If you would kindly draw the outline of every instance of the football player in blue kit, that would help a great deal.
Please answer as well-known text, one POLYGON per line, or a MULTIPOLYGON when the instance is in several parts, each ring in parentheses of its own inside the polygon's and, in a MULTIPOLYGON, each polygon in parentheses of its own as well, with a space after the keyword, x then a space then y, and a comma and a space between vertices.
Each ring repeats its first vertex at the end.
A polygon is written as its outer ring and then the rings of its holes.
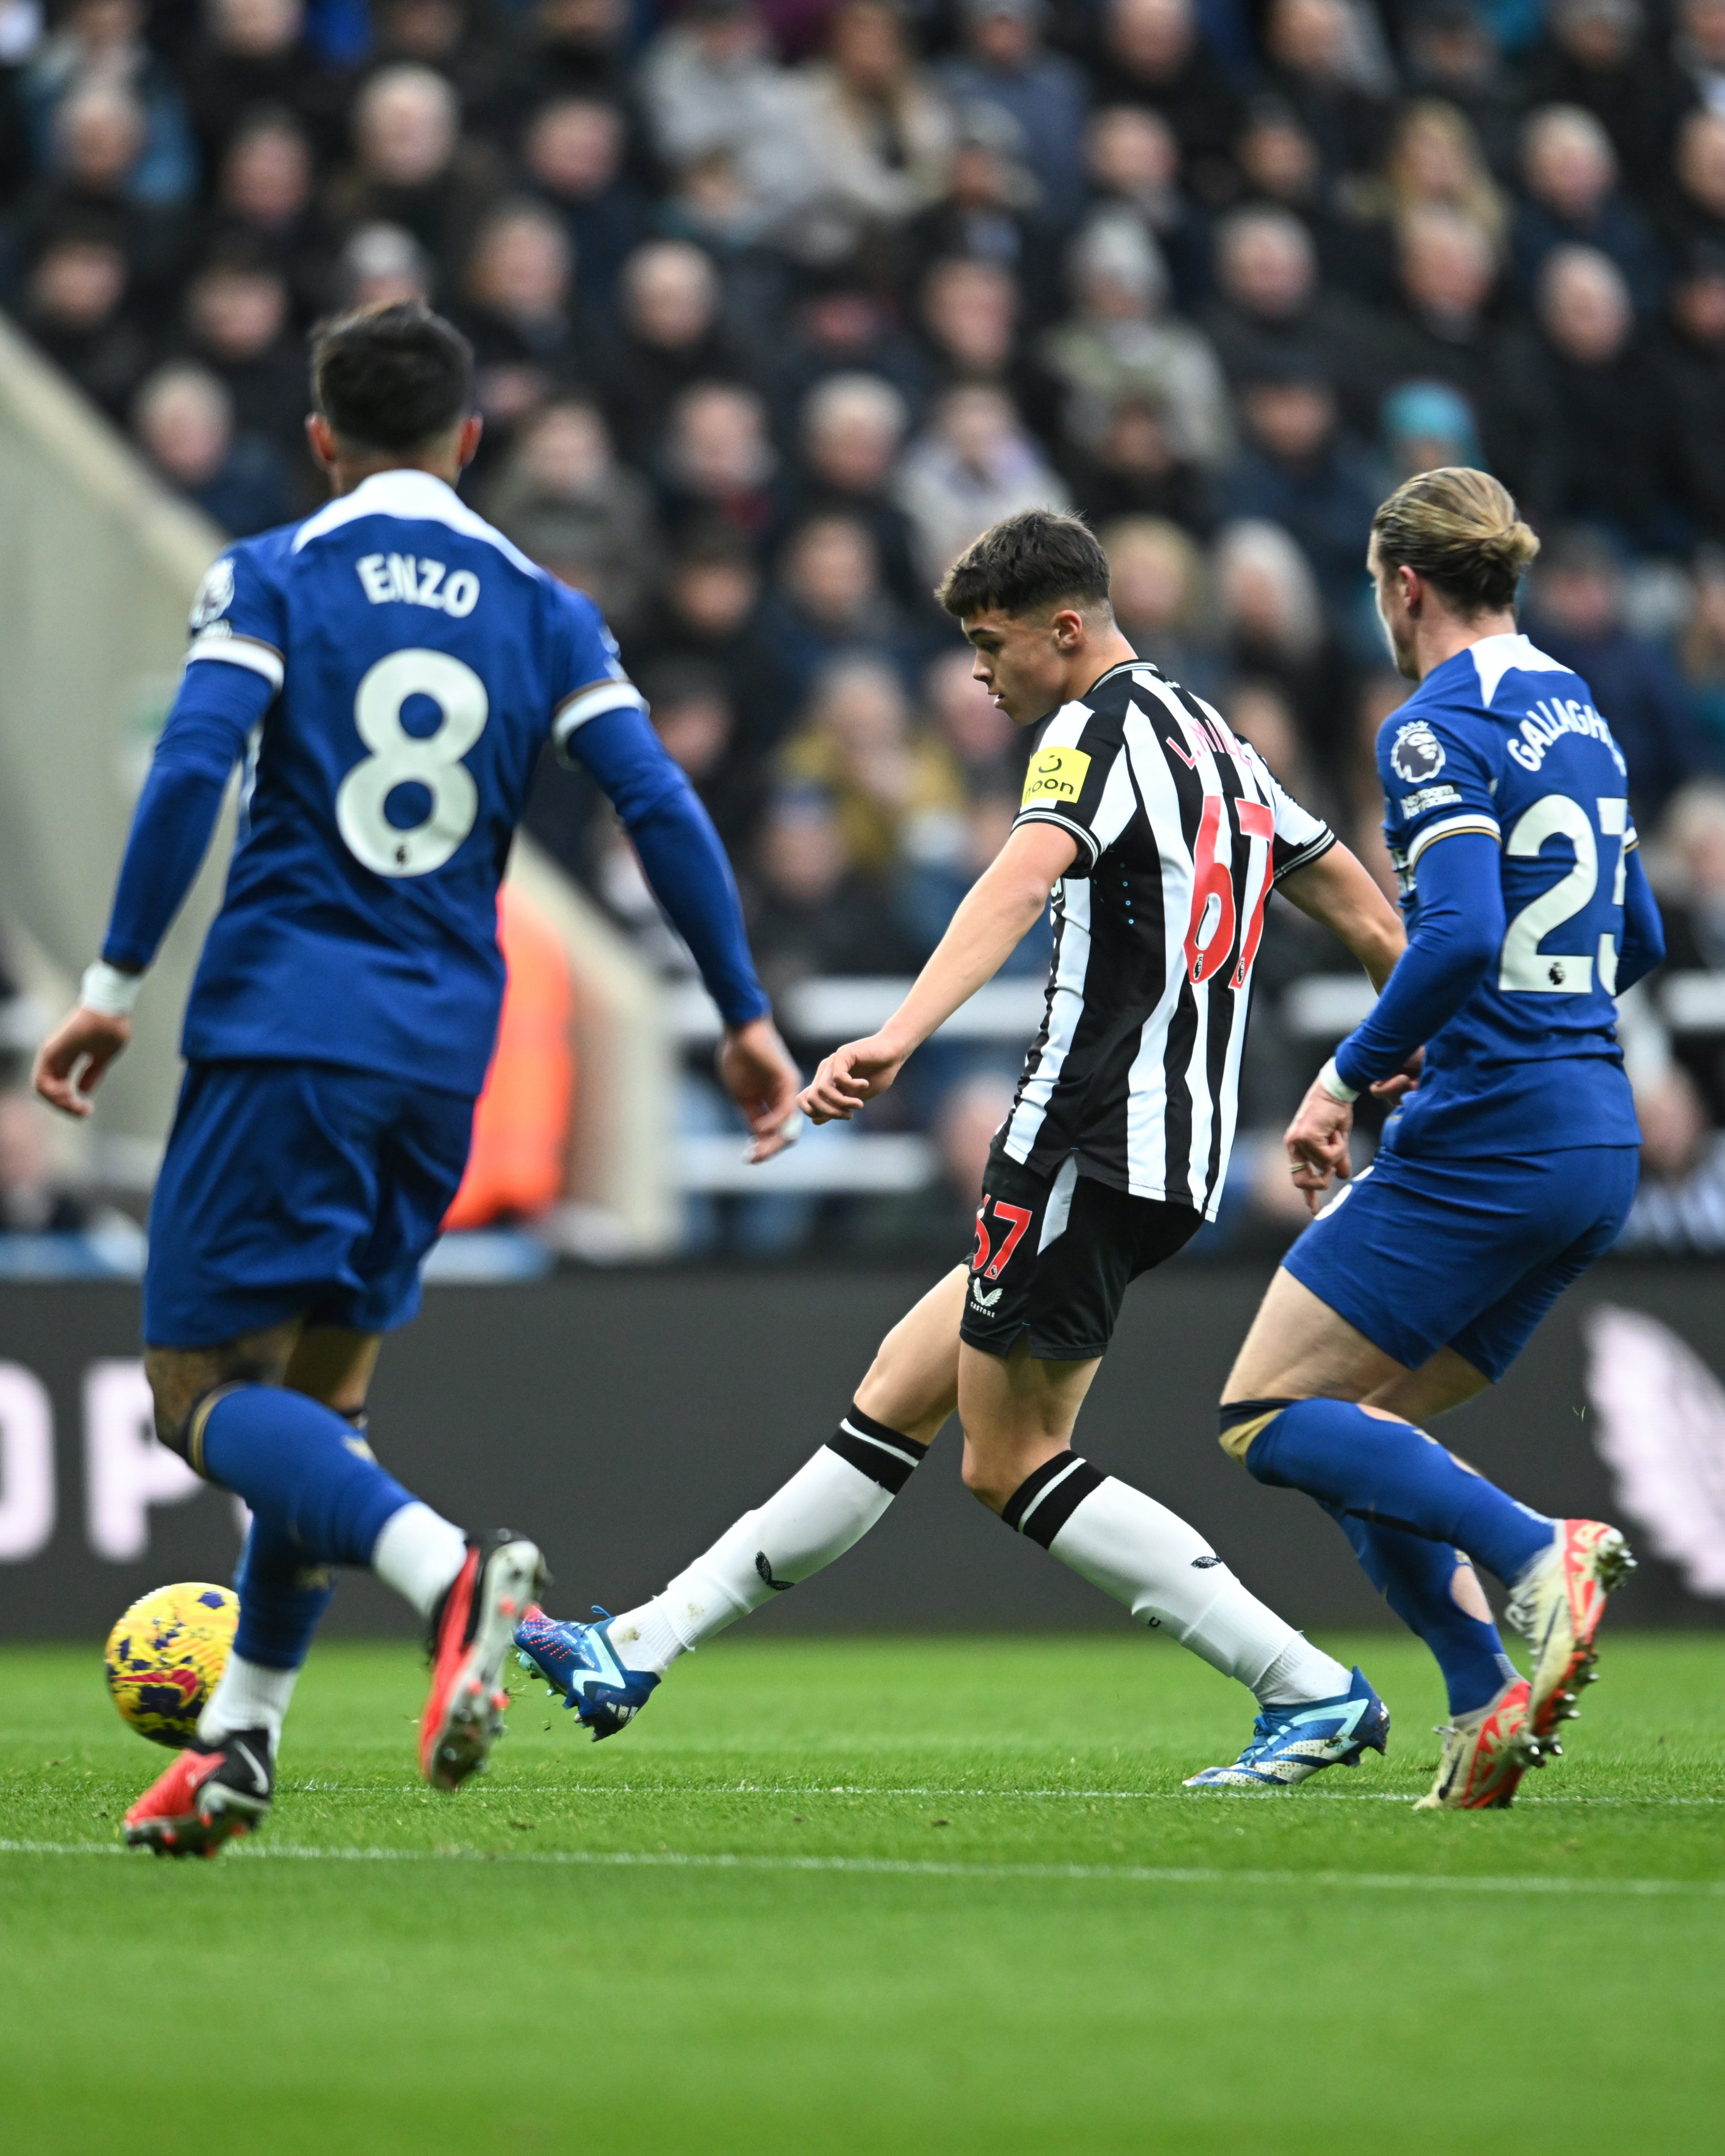
MULTIPOLYGON (((1662 959, 1662 927, 1636 850, 1624 760, 1584 682, 1517 632, 1514 594, 1538 543, 1502 485, 1480 471, 1446 468, 1410 478, 1376 512, 1368 564, 1397 665, 1420 685, 1378 737, 1388 842, 1401 884, 1409 941, 1370 1016, 1343 1042, 1312 1088, 1286 1137, 1296 1179, 1318 1214, 1277 1272, 1223 1393, 1222 1444, 1260 1482, 1306 1490, 1335 1516, 1389 1605, 1430 1645, 1445 1676, 1451 1719, 1428 1808, 1506 1805, 1527 1768, 1543 1760, 1592 1670, 1606 1595, 1632 1563, 1620 1532, 1600 1522, 1549 1518, 1505 1495, 1418 1427, 1502 1378, 1553 1301, 1617 1237, 1635 1190, 1640 1136, 1615 1030, 1614 998, 1662 959), (1373 1164, 1322 1201, 1332 1178, 1348 1178, 1352 1104, 1368 1087, 1399 1100, 1373 1164), (1509 1620, 1531 1642, 1531 1684, 1507 1659, 1473 1567, 1510 1589, 1509 1620)), ((1212 1787, 1252 1784, 1250 1754, 1199 1779, 1212 1787)))
POLYGON ((126 1040, 137 989, 203 858, 234 763, 245 762, 241 824, 222 908, 208 934, 185 1016, 185 1080, 151 1208, 143 1324, 158 1436, 205 1478, 244 1498, 254 1515, 237 1581, 242 1609, 234 1652, 188 1748, 126 1815, 126 1840, 169 1855, 212 1854, 268 1814, 282 1717, 331 1589, 332 1566, 368 1566, 427 1620, 433 1673, 418 1751, 426 1779, 451 1790, 483 1764, 502 1726, 501 1662, 543 1572, 536 1546, 507 1533, 475 1542, 387 1474, 364 1440, 365 1399, 382 1334, 415 1315, 422 1262, 461 1180, 504 990, 496 895, 536 762, 547 740, 608 794, 726 1021, 718 1069, 764 1158, 781 1144, 798 1083, 753 971, 727 861, 704 811, 659 742, 596 608, 536 567, 460 501, 454 484, 479 444, 470 347, 425 308, 398 305, 336 321, 315 338, 309 436, 335 497, 310 519, 234 547, 211 569, 195 606, 189 660, 135 816, 101 957, 38 1062, 38 1091, 75 1115, 126 1040))

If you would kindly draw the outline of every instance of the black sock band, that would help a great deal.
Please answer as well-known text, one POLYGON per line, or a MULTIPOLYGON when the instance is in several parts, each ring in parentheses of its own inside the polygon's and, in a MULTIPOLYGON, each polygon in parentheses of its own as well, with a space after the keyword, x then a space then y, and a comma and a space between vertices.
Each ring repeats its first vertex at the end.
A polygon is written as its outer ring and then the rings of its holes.
POLYGON ((1106 1478, 1086 1460, 1069 1450, 1055 1455, 1027 1477, 1007 1502, 1001 1516, 1006 1525, 1047 1548, 1077 1508, 1106 1478))
POLYGON ((1264 1399, 1229 1401, 1218 1407, 1218 1434, 1224 1436, 1238 1424, 1276 1413, 1296 1404, 1292 1399, 1264 1399))
POLYGON ((895 1496, 901 1491, 929 1447, 865 1414, 853 1403, 826 1447, 895 1496))

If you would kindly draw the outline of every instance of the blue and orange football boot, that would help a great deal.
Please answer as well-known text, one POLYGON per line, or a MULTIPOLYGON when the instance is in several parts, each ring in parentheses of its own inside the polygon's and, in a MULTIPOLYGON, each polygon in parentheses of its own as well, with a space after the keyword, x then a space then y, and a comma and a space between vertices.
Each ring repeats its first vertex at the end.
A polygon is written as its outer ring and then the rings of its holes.
POLYGON ((269 1815, 273 1794, 274 1767, 268 1732, 255 1729, 229 1734, 211 1746, 198 1743, 181 1751, 172 1763, 124 1815, 123 1834, 127 1845, 150 1849, 158 1856, 215 1857, 226 1840, 254 1832, 269 1815))
POLYGON ((1366 1748, 1384 1753, 1390 1724, 1389 1711, 1358 1666, 1354 1669, 1349 1691, 1332 1700, 1265 1707, 1255 1720, 1251 1738, 1235 1763, 1201 1771, 1183 1785, 1203 1789, 1273 1789, 1293 1787, 1326 1768, 1337 1765, 1356 1766, 1366 1748))
POLYGON ((542 1677, 598 1742, 618 1733, 641 1711, 661 1680, 655 1672, 629 1668, 618 1658, 610 1641, 608 1614, 594 1604, 593 1615, 601 1621, 590 1625, 553 1620, 541 1608, 531 1609, 514 1635, 521 1667, 542 1677))

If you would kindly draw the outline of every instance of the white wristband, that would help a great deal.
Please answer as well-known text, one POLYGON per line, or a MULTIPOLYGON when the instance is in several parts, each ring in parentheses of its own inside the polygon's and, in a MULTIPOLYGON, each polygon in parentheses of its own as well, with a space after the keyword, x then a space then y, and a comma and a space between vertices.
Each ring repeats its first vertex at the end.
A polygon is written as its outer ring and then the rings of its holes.
POLYGON ((87 968, 82 978, 79 993, 79 1005, 104 1015, 116 1017, 129 1017, 135 1005, 145 976, 141 973, 127 973, 100 960, 87 968))
POLYGON ((1321 1090, 1338 1103, 1351 1104, 1358 1098, 1359 1089, 1350 1086, 1339 1075, 1333 1055, 1326 1062, 1317 1075, 1316 1083, 1321 1090))

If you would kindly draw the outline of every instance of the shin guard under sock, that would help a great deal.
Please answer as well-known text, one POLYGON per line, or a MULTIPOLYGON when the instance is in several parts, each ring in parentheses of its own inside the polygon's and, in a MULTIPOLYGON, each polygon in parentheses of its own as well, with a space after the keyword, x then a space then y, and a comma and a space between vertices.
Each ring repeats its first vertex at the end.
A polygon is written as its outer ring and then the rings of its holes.
POLYGON ((234 1584, 241 1604, 234 1652, 252 1665, 281 1671, 297 1669, 305 1659, 317 1626, 335 1589, 330 1564, 310 1558, 300 1545, 278 1527, 254 1514, 234 1584))
POLYGON ((612 1620, 609 1635, 614 1650, 626 1666, 662 1674, 671 1661, 826 1566, 853 1546, 885 1513, 928 1448, 865 1414, 852 1404, 832 1439, 758 1509, 746 1515, 651 1601, 612 1620))
POLYGON ((379 1532, 392 1515, 412 1502, 411 1494, 377 1464, 364 1441, 341 1415, 316 1400, 276 1385, 243 1384, 222 1393, 208 1409, 194 1414, 188 1452, 193 1469, 244 1498, 257 1520, 297 1548, 303 1563, 368 1566, 379 1532))
POLYGON ((1454 1458, 1444 1447, 1407 1422, 1376 1415, 1352 1403, 1314 1397, 1284 1407, 1251 1440, 1245 1461, 1249 1472, 1264 1484, 1301 1489, 1334 1510, 1461 1549, 1507 1584, 1550 1546, 1555 1523, 1511 1498, 1454 1458))
POLYGON ((319 1622, 335 1590, 330 1566, 311 1561, 292 1538, 254 1514, 234 1581, 241 1610, 233 1650, 198 1722, 198 1735, 206 1743, 215 1743, 228 1735, 263 1727, 274 1747, 279 1743, 286 1708, 319 1622))
POLYGON ((1350 1674, 1251 1594, 1190 1525, 1150 1497, 1069 1451, 1055 1456, 1028 1476, 1003 1508, 1002 1520, 1044 1547, 1151 1627, 1162 1628, 1217 1670, 1243 1682, 1263 1702, 1301 1702, 1339 1697, 1349 1689, 1350 1674))

